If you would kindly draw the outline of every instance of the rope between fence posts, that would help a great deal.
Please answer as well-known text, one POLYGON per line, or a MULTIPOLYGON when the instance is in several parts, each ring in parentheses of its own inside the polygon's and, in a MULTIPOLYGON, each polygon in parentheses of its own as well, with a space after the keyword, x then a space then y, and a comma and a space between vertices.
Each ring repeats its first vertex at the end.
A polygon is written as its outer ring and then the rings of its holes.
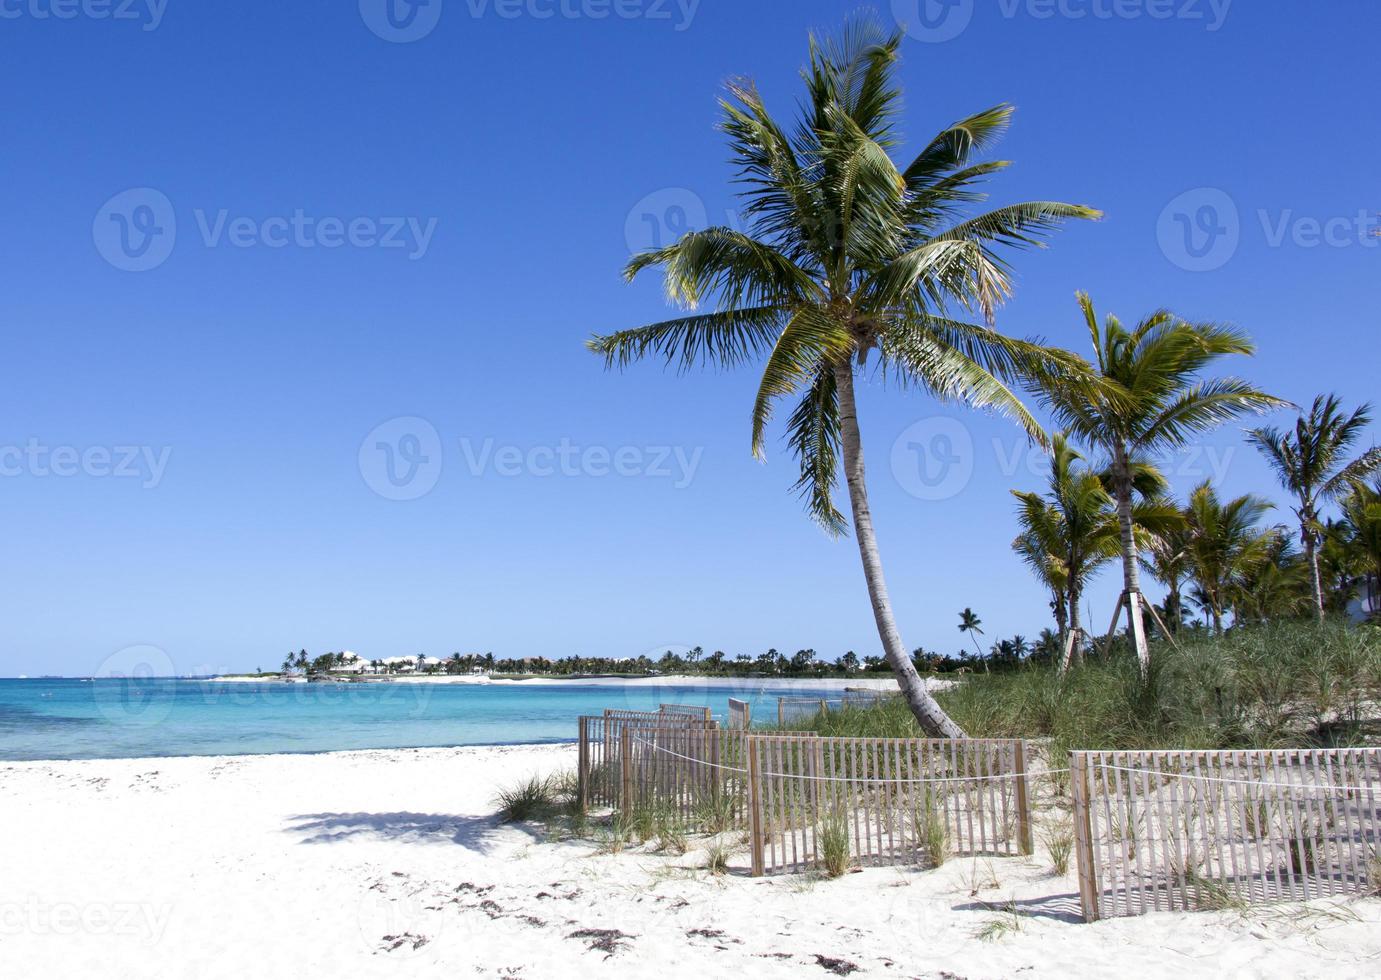
MULTIPOLYGON (((882 785, 897 785, 951 783, 955 782, 968 783, 987 781, 998 781, 1026 777, 1034 778, 1072 772, 1066 768, 1035 772, 953 777, 938 777, 906 780, 813 776, 803 774, 781 773, 766 771, 759 774, 764 777, 859 784, 882 785)), ((636 737, 632 740, 655 751, 697 764, 732 772, 746 774, 749 770, 714 763, 681 754, 636 737)))
POLYGON ((998 781, 1030 777, 1034 778, 1049 775, 1072 772, 1070 769, 1056 769, 1035 772, 953 777, 938 777, 919 779, 876 779, 856 777, 834 777, 772 772, 763 772, 761 776, 814 781, 891 786, 899 785, 947 783, 971 783, 987 781, 998 781))
POLYGON ((1307 790, 1327 790, 1337 792, 1352 792, 1374 794, 1381 790, 1380 786, 1359 787, 1331 784, 1326 785, 1297 783, 1284 783, 1244 779, 1234 779, 1184 772, 1173 772, 1141 768, 1124 767, 1098 763, 1099 768, 1137 774, 1151 775, 1262 787, 1307 790))
POLYGON ((658 752, 701 765, 733 772, 746 774, 749 770, 718 764, 684 755, 643 740, 635 736, 631 739, 658 752))

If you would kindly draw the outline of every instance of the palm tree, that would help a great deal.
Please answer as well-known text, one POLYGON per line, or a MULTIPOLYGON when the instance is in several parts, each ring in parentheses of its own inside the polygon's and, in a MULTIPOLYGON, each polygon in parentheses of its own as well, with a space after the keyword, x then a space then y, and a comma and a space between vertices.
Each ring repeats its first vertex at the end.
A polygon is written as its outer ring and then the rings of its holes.
POLYGON ((973 641, 977 657, 981 660, 983 656, 977 637, 983 635, 982 622, 972 609, 967 607, 959 614, 960 618, 959 632, 968 633, 973 641))
POLYGON ((1211 618, 1214 631, 1222 634, 1224 615, 1230 607, 1234 591, 1253 570, 1268 557, 1273 535, 1271 531, 1258 528, 1257 523, 1274 505, 1254 495, 1245 495, 1224 503, 1208 481, 1191 491, 1186 513, 1189 563, 1201 597, 1200 603, 1211 618))
MULTIPOLYGON (((1061 670, 1067 670, 1080 646, 1082 630, 1079 607, 1087 583, 1098 570, 1115 559, 1119 552, 1119 528, 1113 502, 1099 474, 1079 465, 1083 458, 1069 443, 1063 432, 1053 437, 1050 473, 1046 495, 1013 491, 1019 503, 1018 518, 1022 531, 1012 546, 1050 590, 1062 647, 1061 670)), ((1162 515, 1149 513, 1138 513, 1139 523, 1155 523, 1162 515)))
POLYGON ((1374 486, 1359 485, 1343 503, 1349 542, 1354 550, 1361 558, 1369 593, 1374 604, 1381 595, 1381 482, 1374 486))
POLYGON ((1279 526, 1265 531, 1265 540, 1261 559, 1246 570, 1232 592, 1232 604, 1241 618, 1264 622, 1281 617, 1293 618, 1312 608, 1313 600, 1306 563, 1294 548, 1287 528, 1279 526))
POLYGON ((1124 583, 1113 618, 1125 607, 1129 629, 1143 673, 1149 669, 1149 652, 1142 620, 1142 607, 1155 614, 1141 591, 1134 529, 1133 500, 1138 461, 1154 463, 1157 456, 1187 443, 1192 438, 1244 414, 1268 410, 1285 403, 1234 377, 1202 381, 1199 374, 1217 358, 1231 354, 1251 355, 1255 349, 1244 333, 1221 325, 1187 322, 1166 311, 1156 312, 1129 331, 1112 315, 1101 326, 1089 295, 1080 292, 1077 298, 1096 353, 1096 376, 1068 376, 1058 370, 1045 372, 1033 382, 1049 404, 1059 424, 1085 443, 1108 454, 1110 483, 1118 514, 1124 583))
POLYGON ((1322 541, 1320 506, 1327 502, 1336 502, 1381 467, 1381 448, 1373 448, 1349 462, 1347 456, 1370 424, 1370 406, 1364 405, 1349 416, 1344 413, 1336 395, 1317 397, 1307 415, 1302 414, 1292 432, 1271 428, 1261 428, 1250 431, 1249 437, 1271 464, 1285 489, 1295 496, 1294 512, 1299 522, 1301 540, 1312 580, 1316 613, 1321 622, 1325 616, 1324 592, 1319 569, 1318 549, 1322 541))
MULTIPOLYGON (((1177 633, 1184 622, 1183 584, 1190 576, 1191 571, 1188 554, 1189 540, 1187 525, 1181 520, 1159 529, 1150 536, 1149 545, 1141 561, 1142 567, 1167 589, 1164 621, 1171 633, 1177 633)), ((1165 498, 1155 501, 1159 507, 1172 511, 1176 509, 1174 503, 1165 498)))
POLYGON ((964 206, 982 199, 976 185, 1007 165, 1001 162, 972 163, 1007 127, 1013 110, 1003 104, 944 129, 904 168, 891 158, 901 142, 895 126, 900 96, 894 74, 900 39, 863 18, 848 25, 839 41, 811 41, 802 119, 791 134, 770 114, 751 82, 733 82, 722 104, 724 130, 740 174, 748 232, 719 227, 690 232, 673 245, 634 256, 626 271, 629 279, 652 267, 663 269, 668 298, 688 311, 677 319, 595 338, 588 345, 614 367, 655 354, 686 368, 702 362, 725 366, 766 358, 752 417, 752 451, 761 459, 775 403, 787 396, 800 396, 787 424, 788 443, 801 466, 796 488, 812 517, 834 536, 846 534, 848 521, 833 503, 841 459, 861 561, 883 650, 920 725, 931 736, 963 735, 925 689, 896 627, 868 501, 854 378, 875 352, 883 375, 938 395, 1015 417, 1033 439, 1043 439, 1040 427, 1007 383, 1059 356, 1037 345, 1008 338, 990 328, 994 309, 1011 293, 1010 271, 995 248, 1036 244, 1065 219, 1100 216, 1087 207, 1048 202, 1016 204, 963 220, 964 206), (951 306, 982 312, 988 325, 980 326, 948 318, 951 306))

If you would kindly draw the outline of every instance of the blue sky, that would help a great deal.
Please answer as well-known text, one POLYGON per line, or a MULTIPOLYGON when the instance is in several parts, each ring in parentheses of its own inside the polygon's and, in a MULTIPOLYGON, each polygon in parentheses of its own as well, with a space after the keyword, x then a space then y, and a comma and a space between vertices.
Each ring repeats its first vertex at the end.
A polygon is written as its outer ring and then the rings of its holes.
MULTIPOLYGON (((652 365, 609 376, 580 343, 589 334, 664 317, 658 282, 621 283, 629 248, 695 223, 732 220, 734 205, 714 101, 727 77, 751 74, 780 114, 793 111, 808 30, 836 28, 853 4, 727 0, 457 0, 388 17, 381 1, 200 4, 179 0, 4 0, 0 39, 6 139, 0 141, 5 382, 0 388, 0 517, 6 533, 0 673, 90 673, 132 646, 161 648, 176 671, 274 666, 288 648, 353 649, 372 656, 493 650, 497 655, 632 655, 690 644, 754 654, 766 648, 877 651, 854 544, 825 539, 788 493, 794 466, 780 448, 761 466, 747 451, 754 373, 675 375, 652 365)), ((1107 220, 1060 233, 1050 250, 1018 256, 1019 290, 998 324, 1083 350, 1075 290, 1130 321, 1158 307, 1246 327, 1262 350, 1236 370, 1296 402, 1330 389, 1352 404, 1374 397, 1381 288, 1374 51, 1381 13, 1373 2, 925 0, 881 5, 911 24, 902 66, 909 151, 950 121, 1005 99, 1020 109, 1000 155, 1017 163, 993 188, 995 201, 1056 198, 1104 208, 1107 220)), ((1047 626, 1046 598, 1008 548, 1015 529, 1010 489, 1040 482, 1010 425, 871 383, 861 404, 875 510, 899 621, 908 645, 957 650, 957 610, 972 605, 994 637, 1047 626), (959 460, 926 485, 915 446, 959 460)), ((1227 492, 1276 492, 1235 428, 1169 464, 1180 490, 1216 475, 1227 492)), ((1109 577, 1089 599, 1100 629, 1117 589, 1109 577)))

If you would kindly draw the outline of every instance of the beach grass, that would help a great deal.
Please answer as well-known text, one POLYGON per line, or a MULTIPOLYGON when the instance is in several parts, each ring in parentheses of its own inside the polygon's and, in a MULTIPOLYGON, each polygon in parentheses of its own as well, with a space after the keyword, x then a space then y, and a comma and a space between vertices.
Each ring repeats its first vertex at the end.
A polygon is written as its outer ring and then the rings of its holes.
MULTIPOLYGON (((945 710, 975 737, 1049 739, 1051 765, 1061 769, 1070 749, 1214 749, 1354 746, 1376 740, 1378 702, 1381 698, 1381 630, 1331 621, 1325 624, 1292 622, 1240 628, 1221 636, 1188 634, 1175 646, 1162 642, 1153 649, 1151 672, 1144 677, 1131 655, 1092 656, 1062 676, 1053 666, 1027 665, 1014 671, 971 676, 937 695, 945 710)), ((916 737, 920 732, 904 700, 892 699, 875 706, 853 707, 800 720, 794 727, 831 736, 874 737, 916 737)))

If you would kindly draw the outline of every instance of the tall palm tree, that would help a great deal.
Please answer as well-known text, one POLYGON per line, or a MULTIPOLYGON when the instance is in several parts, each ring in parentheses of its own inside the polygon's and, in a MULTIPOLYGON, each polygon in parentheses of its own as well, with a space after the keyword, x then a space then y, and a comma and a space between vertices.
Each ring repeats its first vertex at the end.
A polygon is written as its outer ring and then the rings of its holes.
POLYGON ((1252 495, 1245 495, 1223 503, 1209 481, 1205 481, 1191 492, 1186 512, 1189 563, 1206 613, 1211 619, 1214 631, 1221 634, 1224 628, 1224 616, 1230 607, 1234 591, 1253 570, 1268 557, 1273 535, 1271 530, 1263 530, 1257 526, 1259 520, 1274 507, 1269 502, 1252 495))
POLYGON ((964 219, 965 206, 983 199, 976 185, 1007 166, 1002 162, 973 162, 1007 127, 1012 108, 1000 105, 955 124, 932 139, 909 164, 898 166, 890 155, 901 143, 895 126, 900 95, 894 76, 900 39, 863 18, 851 23, 838 41, 811 41, 802 117, 791 134, 770 114, 752 83, 734 82, 722 103, 724 132, 741 176, 747 232, 719 226, 688 233, 673 245, 634 256, 627 269, 629 279, 652 267, 663 269, 668 298, 688 310, 684 317, 592 339, 589 346, 614 367, 654 354, 685 367, 707 362, 727 367, 762 357, 766 360, 752 415, 752 451, 761 458, 774 405, 783 397, 800 397, 787 423, 788 442, 801 467, 796 486, 811 516, 833 535, 844 535, 849 523, 833 502, 841 461, 874 618, 888 662, 921 727, 936 737, 963 734, 926 690, 896 627, 868 501, 854 378, 875 352, 882 374, 936 395, 1007 414, 1039 441, 1042 429, 1008 384, 1060 356, 1042 346, 1005 337, 991 328, 993 309, 1011 293, 1010 271, 996 247, 1033 245, 1066 219, 1100 216, 1087 207, 1048 202, 1016 204, 964 219), (985 326, 949 318, 953 307, 981 312, 985 326))
POLYGON ((977 657, 981 660, 983 656, 977 637, 983 635, 982 621, 971 608, 966 607, 960 614, 959 632, 968 633, 973 641, 977 657))
POLYGON ((1325 598, 1319 567, 1318 551, 1323 537, 1320 508, 1325 503, 1337 501, 1381 467, 1381 448, 1372 448, 1352 461, 1347 458, 1370 424, 1370 407, 1365 405, 1347 416, 1335 394, 1316 398, 1309 412, 1301 415, 1292 432, 1273 428, 1260 428, 1250 431, 1249 437, 1275 470, 1283 487, 1295 497, 1294 512, 1299 522, 1300 536, 1311 577, 1316 615, 1321 621, 1325 616, 1325 598))
MULTIPOLYGON (((1080 616, 1080 602, 1091 576, 1119 556, 1120 531, 1116 510, 1101 475, 1080 464, 1083 458, 1060 432, 1053 437, 1050 472, 1046 494, 1012 491, 1018 502, 1018 519, 1022 530, 1012 546, 1051 591, 1063 652, 1060 669, 1067 669, 1079 649, 1083 632, 1080 616)), ((1137 504, 1133 511, 1138 528, 1158 527, 1177 522, 1178 511, 1157 500, 1137 504)))
POLYGON ((1192 438, 1247 413, 1264 411, 1286 404, 1241 380, 1233 378, 1202 380, 1200 373, 1222 355, 1254 354, 1254 347, 1242 332, 1217 324, 1187 322, 1166 311, 1156 312, 1129 331, 1114 315, 1100 325, 1091 297, 1080 292, 1078 300, 1096 355, 1096 377, 1064 375, 1060 369, 1045 372, 1033 382, 1050 406, 1058 423, 1081 441, 1107 454, 1111 487, 1118 514, 1124 586, 1117 608, 1127 610, 1128 629, 1143 671, 1149 670, 1149 652, 1142 619, 1142 608, 1155 612, 1141 592, 1133 513, 1137 460, 1154 463, 1157 457, 1189 442, 1192 438))

